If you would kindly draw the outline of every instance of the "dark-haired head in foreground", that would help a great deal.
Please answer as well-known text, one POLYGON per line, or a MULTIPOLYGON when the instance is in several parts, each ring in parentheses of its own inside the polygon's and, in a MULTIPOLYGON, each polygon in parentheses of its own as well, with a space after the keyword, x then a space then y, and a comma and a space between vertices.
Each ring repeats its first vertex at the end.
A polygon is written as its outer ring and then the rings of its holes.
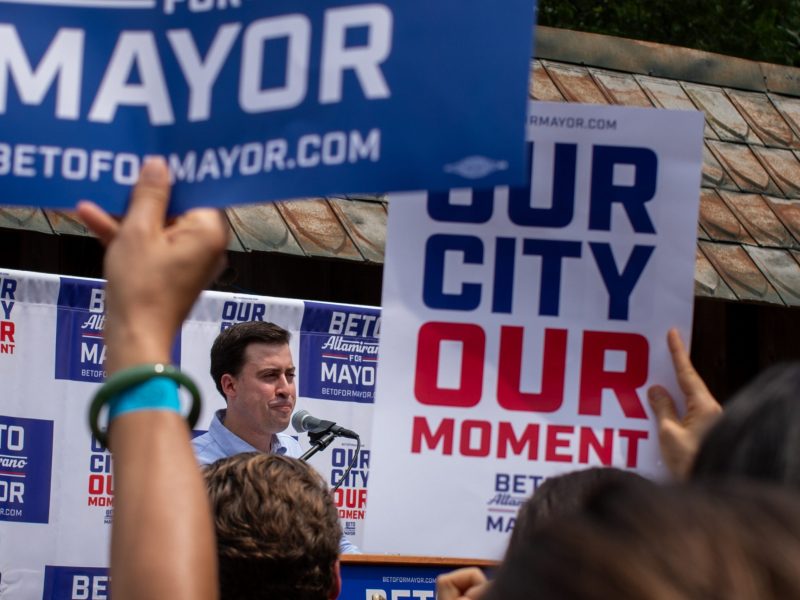
POLYGON ((580 512, 587 499, 599 488, 609 483, 634 481, 648 483, 644 478, 633 472, 611 467, 593 467, 548 478, 520 508, 509 544, 512 548, 515 544, 524 543, 523 539, 532 535, 550 519, 570 515, 580 512))
POLYGON ((273 600, 327 600, 338 596, 340 585, 338 557, 341 532, 336 508, 328 488, 321 476, 304 462, 283 456, 258 453, 245 453, 222 459, 206 467, 204 471, 214 517, 219 559, 220 594, 221 600, 255 600, 261 598, 273 600))
POLYGON ((729 482, 723 485, 670 487, 636 484, 608 484, 591 495, 580 513, 552 519, 522 543, 511 546, 484 600, 539 600, 648 599, 699 599, 714 598, 734 600, 800 598, 800 507, 797 497, 785 490, 741 482, 729 482))
POLYGON ((691 473, 692 480, 708 479, 744 478, 772 482, 800 489, 800 363, 786 363, 766 369, 728 402, 720 419, 703 439, 691 473))

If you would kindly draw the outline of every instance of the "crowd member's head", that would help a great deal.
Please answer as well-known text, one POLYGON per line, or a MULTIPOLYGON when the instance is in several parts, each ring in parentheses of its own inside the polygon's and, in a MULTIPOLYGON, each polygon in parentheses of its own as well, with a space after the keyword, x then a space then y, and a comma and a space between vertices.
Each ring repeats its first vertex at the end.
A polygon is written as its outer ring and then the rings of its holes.
POLYGON ((773 482, 800 488, 800 363, 788 363, 775 366, 763 372, 725 404, 724 414, 703 439, 691 473, 693 479, 714 479, 738 477, 773 482))
POLYGON ((217 388, 227 402, 225 427, 247 439, 253 437, 244 432, 252 432, 258 435, 269 435, 281 432, 288 427, 296 400, 295 367, 289 345, 290 333, 284 329, 272 323, 260 321, 250 321, 236 324, 222 331, 212 345, 210 372, 217 388))
POLYGON ((339 543, 341 532, 336 508, 329 490, 323 479, 312 467, 297 459, 261 453, 244 453, 220 460, 206 467, 204 471, 215 522, 219 561, 220 595, 222 600, 290 599, 303 600, 325 600, 336 598, 340 590, 339 562, 339 543))
POLYGON ((594 493, 580 513, 551 519, 524 542, 510 547, 485 600, 559 599, 564 600, 620 598, 639 599, 775 599, 800 597, 800 505, 797 497, 785 490, 762 487, 744 482, 729 482, 724 485, 663 488, 635 483, 606 485, 594 493))
POLYGON ((588 498, 601 487, 612 482, 626 482, 630 480, 646 482, 644 478, 633 472, 611 467, 594 467, 548 478, 520 508, 509 545, 523 543, 523 539, 534 534, 536 530, 553 518, 578 513, 588 498))
MULTIPOLYGON (((593 467, 548 478, 519 509, 507 552, 512 555, 517 548, 524 548, 543 526, 552 520, 580 513, 588 499, 597 491, 607 484, 633 482, 647 485, 648 481, 636 473, 611 467, 593 467)), ((482 598, 489 586, 485 576, 481 570, 476 568, 464 568, 437 577, 437 598, 450 599, 474 599, 482 598)))

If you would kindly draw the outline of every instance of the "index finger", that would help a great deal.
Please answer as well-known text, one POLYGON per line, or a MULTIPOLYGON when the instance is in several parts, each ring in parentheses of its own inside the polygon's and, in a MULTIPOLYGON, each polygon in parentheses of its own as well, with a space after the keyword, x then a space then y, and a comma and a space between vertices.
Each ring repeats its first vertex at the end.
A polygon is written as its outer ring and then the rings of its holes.
POLYGON ((139 225, 146 228, 163 226, 170 195, 170 188, 169 173, 166 163, 162 157, 147 157, 144 162, 137 182, 132 192, 125 222, 139 225))
POLYGON ((677 380, 680 387, 684 394, 688 396, 700 393, 709 393, 704 382, 695 369, 692 363, 679 333, 677 329, 673 328, 668 331, 667 340, 677 380))

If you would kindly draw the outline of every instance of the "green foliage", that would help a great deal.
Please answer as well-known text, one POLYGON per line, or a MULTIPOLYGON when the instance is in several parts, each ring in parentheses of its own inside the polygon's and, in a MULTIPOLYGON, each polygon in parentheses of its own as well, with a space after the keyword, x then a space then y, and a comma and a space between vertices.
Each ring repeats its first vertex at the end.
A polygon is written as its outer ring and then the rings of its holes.
POLYGON ((800 0, 539 0, 539 24, 555 27, 585 31, 688 47, 761 61, 800 66, 800 0))

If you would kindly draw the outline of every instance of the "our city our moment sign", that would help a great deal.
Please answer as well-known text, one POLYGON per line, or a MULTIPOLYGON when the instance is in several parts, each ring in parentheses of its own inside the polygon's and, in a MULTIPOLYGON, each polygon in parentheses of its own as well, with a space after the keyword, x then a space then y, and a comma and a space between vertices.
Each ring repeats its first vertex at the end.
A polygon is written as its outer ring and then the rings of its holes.
POLYGON ((554 103, 530 104, 528 134, 531 173, 528 186, 408 194, 392 197, 384 274, 383 306, 373 431, 372 468, 364 547, 369 552, 500 559, 520 506, 547 477, 591 466, 615 466, 655 477, 662 476, 655 421, 644 396, 648 386, 659 383, 678 394, 665 337, 670 327, 677 327, 689 340, 693 302, 693 278, 702 152, 703 113, 554 103))

